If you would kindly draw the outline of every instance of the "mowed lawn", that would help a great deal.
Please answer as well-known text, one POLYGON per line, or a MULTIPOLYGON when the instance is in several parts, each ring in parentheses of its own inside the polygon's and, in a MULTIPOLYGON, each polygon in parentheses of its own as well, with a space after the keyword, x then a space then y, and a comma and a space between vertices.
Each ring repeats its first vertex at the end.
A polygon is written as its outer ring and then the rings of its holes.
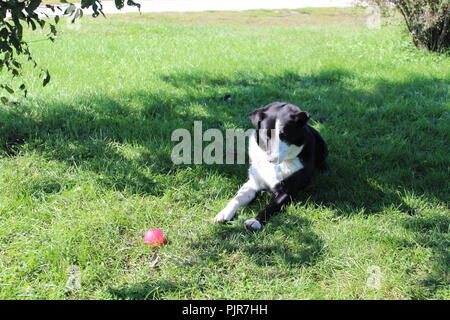
POLYGON ((449 58, 413 48, 402 21, 394 17, 383 19, 382 29, 367 29, 363 9, 306 9, 302 10, 117 15, 93 19, 85 16, 79 24, 69 25, 62 19, 56 43, 44 42, 45 32, 28 34, 36 61, 51 71, 52 81, 42 89, 37 70, 29 68, 26 77, 29 93, 27 99, 17 98, 17 105, 0 107, 0 299, 431 299, 449 299, 449 205, 450 157, 449 58), (193 121, 202 121, 203 129, 251 128, 246 115, 255 108, 274 101, 288 101, 312 113, 311 124, 321 132, 330 149, 328 174, 318 174, 307 189, 258 233, 244 231, 243 222, 258 213, 271 199, 265 192, 252 205, 239 211, 236 219, 227 225, 213 225, 212 220, 245 181, 247 165, 174 165, 171 161, 171 132, 178 128, 193 129, 193 121), (143 233, 149 228, 161 228, 169 241, 157 251, 143 243, 143 233), (232 94, 231 104, 222 98, 232 94))

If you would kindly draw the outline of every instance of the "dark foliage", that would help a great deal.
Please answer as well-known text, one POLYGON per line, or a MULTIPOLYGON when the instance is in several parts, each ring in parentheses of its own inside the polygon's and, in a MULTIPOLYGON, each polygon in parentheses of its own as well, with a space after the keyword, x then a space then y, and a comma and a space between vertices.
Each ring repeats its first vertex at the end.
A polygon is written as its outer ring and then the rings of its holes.
POLYGON ((383 6, 394 5, 400 11, 404 18, 408 29, 412 37, 414 44, 419 48, 424 48, 431 51, 444 52, 450 50, 450 2, 446 0, 373 0, 370 2, 383 6))
MULTIPOLYGON (((43 29, 47 27, 49 31, 47 35, 48 40, 54 41, 57 34, 57 30, 56 26, 60 19, 60 16, 66 16, 71 17, 73 22, 77 19, 82 17, 83 13, 83 9, 92 8, 94 17, 103 14, 101 1, 93 0, 81 0, 81 8, 77 8, 74 4, 69 3, 65 0, 60 1, 66 5, 52 5, 46 4, 45 7, 49 8, 55 15, 51 18, 41 10, 42 0, 2 0, 0 3, 0 71, 6 70, 13 78, 21 76, 22 64, 18 57, 23 56, 36 67, 38 67, 32 56, 28 44, 23 37, 23 29, 25 25, 34 30, 39 28, 43 29)), ((44 87, 50 80, 50 75, 48 70, 41 69, 41 75, 44 87)), ((16 91, 6 83, 1 83, 0 88, 11 94, 16 91)), ((125 0, 115 0, 115 4, 118 9, 124 8, 125 0)), ((18 87, 26 96, 27 92, 25 82, 18 87)), ((140 5, 131 0, 127 0, 127 5, 140 7, 140 5)), ((4 96, 0 97, 2 103, 7 103, 8 99, 4 96)))

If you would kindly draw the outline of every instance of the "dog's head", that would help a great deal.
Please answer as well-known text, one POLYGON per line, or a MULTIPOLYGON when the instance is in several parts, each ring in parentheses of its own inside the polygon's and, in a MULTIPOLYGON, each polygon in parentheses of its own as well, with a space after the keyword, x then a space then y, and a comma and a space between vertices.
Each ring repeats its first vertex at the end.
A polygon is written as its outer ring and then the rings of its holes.
POLYGON ((272 163, 278 164, 286 160, 293 159, 301 152, 306 141, 306 136, 304 128, 310 117, 308 113, 291 104, 280 102, 275 102, 255 110, 250 115, 250 119, 256 129, 256 140, 259 146, 267 155, 267 160, 272 163))

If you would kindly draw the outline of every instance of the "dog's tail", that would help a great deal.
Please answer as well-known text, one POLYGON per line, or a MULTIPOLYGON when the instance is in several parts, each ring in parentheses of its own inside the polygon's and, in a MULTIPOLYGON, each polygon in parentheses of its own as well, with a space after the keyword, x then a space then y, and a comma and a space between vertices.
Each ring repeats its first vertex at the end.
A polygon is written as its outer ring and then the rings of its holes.
POLYGON ((325 161, 327 156, 328 156, 328 148, 326 143, 321 136, 318 131, 311 127, 312 130, 311 130, 315 138, 316 145, 315 152, 315 167, 319 169, 321 171, 327 171, 328 169, 327 165, 325 161))

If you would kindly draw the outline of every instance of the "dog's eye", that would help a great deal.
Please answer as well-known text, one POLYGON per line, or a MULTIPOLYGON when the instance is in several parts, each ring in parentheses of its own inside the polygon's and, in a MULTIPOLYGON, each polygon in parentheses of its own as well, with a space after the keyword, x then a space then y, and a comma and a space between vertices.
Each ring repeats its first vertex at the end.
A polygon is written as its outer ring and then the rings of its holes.
POLYGON ((287 137, 286 133, 282 132, 279 134, 279 138, 283 140, 285 140, 287 137))

